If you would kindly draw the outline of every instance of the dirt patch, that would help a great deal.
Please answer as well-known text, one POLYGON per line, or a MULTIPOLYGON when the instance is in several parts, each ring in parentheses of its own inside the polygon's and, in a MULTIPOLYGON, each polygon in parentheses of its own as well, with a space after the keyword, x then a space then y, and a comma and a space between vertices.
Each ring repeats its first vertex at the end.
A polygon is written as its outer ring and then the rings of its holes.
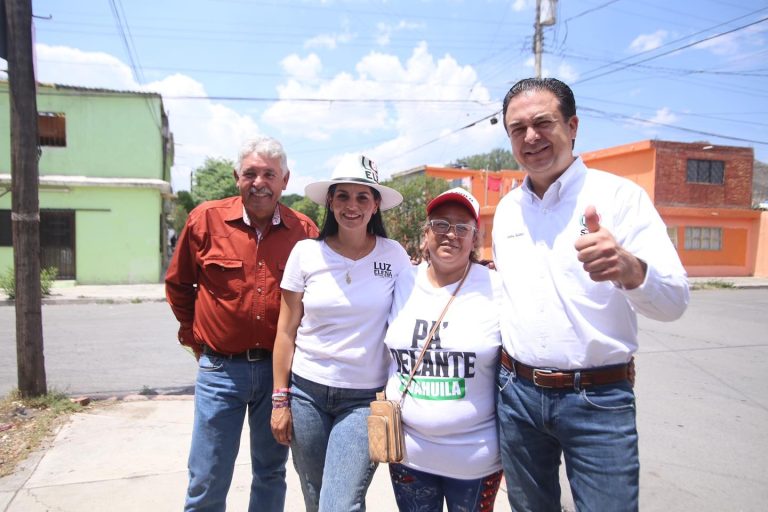
POLYGON ((17 392, 13 392, 0 401, 0 478, 13 473, 18 464, 27 458, 31 452, 42 446, 61 425, 68 421, 70 415, 84 409, 81 405, 74 403, 65 395, 57 393, 50 393, 43 397, 27 400, 21 400, 17 392))

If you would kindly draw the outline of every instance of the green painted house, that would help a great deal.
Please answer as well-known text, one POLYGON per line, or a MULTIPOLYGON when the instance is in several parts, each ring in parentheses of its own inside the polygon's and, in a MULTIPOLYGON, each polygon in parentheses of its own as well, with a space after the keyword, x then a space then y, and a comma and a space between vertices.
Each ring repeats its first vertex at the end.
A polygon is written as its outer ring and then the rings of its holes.
MULTIPOLYGON (((40 151, 39 183, 41 266, 58 268, 59 279, 73 280, 80 284, 149 283, 160 281, 169 256, 166 217, 171 196, 170 171, 173 160, 173 141, 160 94, 38 84, 37 101, 40 151)), ((0 272, 12 266, 10 113, 8 82, 0 81, 0 272)))

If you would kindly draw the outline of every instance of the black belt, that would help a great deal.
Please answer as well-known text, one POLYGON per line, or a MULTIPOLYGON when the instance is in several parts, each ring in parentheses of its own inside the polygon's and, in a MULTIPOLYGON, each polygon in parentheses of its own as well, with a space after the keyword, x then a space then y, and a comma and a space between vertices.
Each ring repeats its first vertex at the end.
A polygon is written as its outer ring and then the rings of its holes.
POLYGON ((259 361, 271 358, 272 352, 266 349, 260 348, 249 349, 243 352, 234 354, 224 354, 213 350, 207 345, 203 345, 203 353, 211 356, 229 359, 246 359, 251 362, 255 361, 259 361))
POLYGON ((601 368, 578 370, 539 369, 524 364, 511 357, 506 351, 502 350, 501 357, 501 365, 506 369, 516 375, 532 382, 538 387, 558 389, 573 388, 577 373, 579 374, 579 386, 584 387, 617 383, 626 380, 633 382, 634 359, 626 364, 617 365, 601 368))

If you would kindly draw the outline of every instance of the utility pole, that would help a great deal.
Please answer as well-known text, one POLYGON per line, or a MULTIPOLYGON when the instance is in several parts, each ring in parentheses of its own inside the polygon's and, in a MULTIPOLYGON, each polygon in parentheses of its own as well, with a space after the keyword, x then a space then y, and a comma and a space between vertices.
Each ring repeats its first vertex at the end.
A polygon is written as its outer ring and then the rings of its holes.
POLYGON ((43 350, 40 273, 40 224, 38 190, 38 136, 36 96, 36 84, 33 65, 32 30, 32 9, 31 0, 5 0, 7 18, 8 52, 8 69, 11 123, 12 223, 16 293, 15 303, 18 387, 23 398, 45 395, 47 390, 43 350))
POLYGON ((541 0, 536 0, 536 8, 534 28, 535 29, 534 36, 534 43, 533 47, 535 60, 535 78, 541 78, 541 65, 542 57, 543 35, 543 28, 540 21, 541 13, 541 0))
POLYGON ((535 77, 540 79, 542 73, 541 69, 542 65, 543 41, 543 27, 555 25, 556 19, 556 10, 557 0, 536 0, 536 10, 534 28, 534 42, 533 46, 535 61, 535 77), (542 2, 545 2, 544 10, 546 17, 542 21, 542 2))

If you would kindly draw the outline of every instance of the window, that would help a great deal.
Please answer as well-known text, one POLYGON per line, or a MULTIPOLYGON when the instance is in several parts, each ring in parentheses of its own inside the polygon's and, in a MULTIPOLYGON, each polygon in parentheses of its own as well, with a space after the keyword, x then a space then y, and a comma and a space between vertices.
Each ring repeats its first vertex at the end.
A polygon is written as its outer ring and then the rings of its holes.
POLYGON ((677 227, 667 227, 667 233, 673 245, 677 250, 678 247, 678 231, 677 227))
POLYGON ((38 112, 38 118, 39 146, 66 147, 66 132, 65 113, 42 112, 38 112))
POLYGON ((724 184, 724 161, 687 159, 687 182, 692 183, 699 183, 720 184, 724 184))
POLYGON ((685 250, 703 250, 718 251, 722 249, 722 228, 693 227, 685 227, 685 250))
POLYGON ((0 210, 0 247, 12 247, 12 235, 11 210, 0 210))

